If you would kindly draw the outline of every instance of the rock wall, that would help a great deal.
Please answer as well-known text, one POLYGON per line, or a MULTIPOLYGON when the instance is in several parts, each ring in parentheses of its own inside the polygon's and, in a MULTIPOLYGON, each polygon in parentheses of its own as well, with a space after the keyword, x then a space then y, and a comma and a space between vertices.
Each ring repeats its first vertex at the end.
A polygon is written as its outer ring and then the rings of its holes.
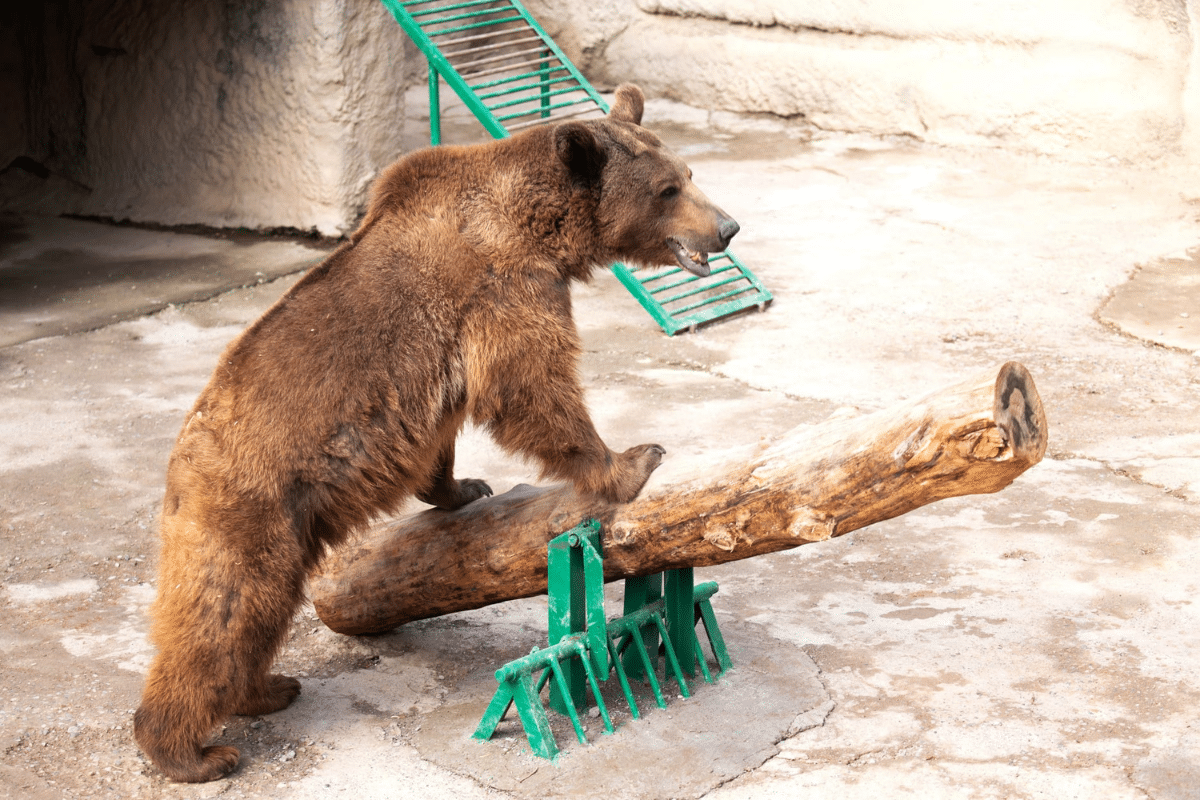
POLYGON ((931 142, 996 144, 1052 154, 1142 160, 1184 153, 1195 158, 1196 125, 1200 120, 1200 69, 1195 62, 1199 12, 1195 0, 915 0, 899 3, 889 0, 608 0, 583 7, 565 0, 530 0, 531 8, 562 36, 589 75, 603 83, 639 82, 649 93, 709 109, 767 113, 804 120, 822 129, 911 135, 931 142))
POLYGON ((353 224, 373 176, 400 153, 404 90, 405 37, 380 3, 357 0, 283 0, 212 3, 173 3, 168 0, 64 1, 30 5, 16 20, 25 38, 20 80, 27 92, 24 110, 0 125, 4 165, 22 156, 50 173, 40 181, 11 168, 5 173, 6 205, 167 224, 197 223, 223 227, 293 227, 329 235, 343 233, 353 224))
MULTIPOLYGON (((162 0, 45 0, 0 10, 0 153, 0 209, 80 214, 145 222, 255 228, 292 227, 337 236, 353 227, 374 175, 403 150, 404 89, 423 79, 423 61, 378 0, 252 0, 189 4, 162 0)), ((829 130, 911 135, 934 143, 995 145, 1079 158, 1112 158, 1134 162, 1183 156, 1200 165, 1200 0, 787 0, 527 0, 532 11, 592 80, 603 87, 636 80, 653 97, 673 99, 705 110, 768 114, 829 130)))

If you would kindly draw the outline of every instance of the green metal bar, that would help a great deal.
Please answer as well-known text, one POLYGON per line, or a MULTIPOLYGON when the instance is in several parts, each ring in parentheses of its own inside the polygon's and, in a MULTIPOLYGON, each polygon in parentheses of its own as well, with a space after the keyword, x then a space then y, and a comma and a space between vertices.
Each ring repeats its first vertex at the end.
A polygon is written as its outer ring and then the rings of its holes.
POLYGON ((732 667, 732 662, 711 605, 710 597, 717 591, 717 584, 713 582, 707 582, 696 587, 695 592, 697 609, 704 626, 711 649, 720 668, 718 676, 723 674, 732 667))
MULTIPOLYGON (((721 280, 670 296, 664 299, 659 297, 660 302, 665 306, 699 296, 738 283, 744 283, 744 277, 736 274, 732 277, 721 280)), ((701 305, 712 302, 718 299, 722 299, 730 293, 734 294, 745 291, 752 291, 755 287, 745 284, 728 290, 719 297, 710 294, 707 298, 701 300, 694 305, 701 305)), ((672 312, 678 314, 690 309, 695 306, 683 307, 675 305, 672 312)))
POLYGON ((678 308, 671 311, 677 316, 702 307, 712 308, 714 303, 749 292, 754 292, 753 287, 745 287, 737 289, 714 296, 706 298, 702 301, 678 308))
MULTIPOLYGON (((519 15, 517 16, 494 20, 490 20, 443 29, 435 31, 429 31, 427 36, 431 39, 470 30, 475 30, 504 23, 520 21, 523 18, 519 15)), ((463 15, 463 18, 478 16, 482 14, 473 14, 471 15, 463 15)))
POLYGON ((668 663, 675 676, 681 695, 685 698, 690 697, 690 691, 684 677, 683 671, 661 614, 656 614, 653 618, 661 636, 668 663))
POLYGON ((624 658, 623 649, 618 647, 614 640, 610 638, 608 644, 610 659, 616 670, 623 693, 629 706, 632 718, 637 719, 641 716, 629 682, 629 678, 623 663, 624 658))
POLYGON ((441 140, 440 99, 440 80, 437 72, 432 63, 428 63, 430 135, 431 145, 436 146, 440 144, 441 140))
MULTIPOLYGON (((569 636, 584 630, 586 623, 584 588, 583 581, 574 579, 576 574, 582 576, 583 562, 581 550, 570 543, 571 533, 567 532, 555 538, 548 544, 548 632, 549 644, 553 646, 569 636)), ((571 663, 569 667, 568 697, 561 696, 555 685, 551 685, 550 708, 562 714, 574 713, 574 705, 584 702, 584 674, 582 665, 571 663)))
POLYGON ((620 263, 612 264, 612 270, 618 279, 668 335, 672 335, 679 330, 682 326, 676 323, 672 318, 643 287, 641 283, 628 267, 620 263))
MULTIPOLYGON (((657 704, 659 708, 666 708, 666 703, 649 654, 642 638, 638 633, 634 633, 631 637, 632 642, 635 647, 641 663, 644 667, 644 674, 650 685, 657 704)), ((655 620, 661 622, 656 615, 655 620)), ((657 625, 657 629, 662 630, 657 625)))
POLYGON ((568 715, 573 708, 586 703, 584 681, 593 669, 605 676, 610 672, 604 611, 603 578, 603 561, 599 551, 600 537, 600 522, 588 520, 549 542, 547 576, 549 641, 552 646, 569 637, 586 637, 582 659, 573 659, 568 664, 566 672, 570 698, 561 696, 552 684, 550 699, 551 709, 568 715))
POLYGON ((575 530, 580 532, 577 545, 582 552, 586 626, 588 650, 592 664, 598 673, 607 676, 610 670, 608 655, 604 601, 604 587, 603 560, 600 551, 600 523, 595 520, 589 520, 575 530))
POLYGON ((743 276, 735 273, 732 277, 724 278, 714 282, 696 286, 696 287, 672 296, 664 300, 659 300, 665 305, 668 303, 676 302, 742 280, 743 276))
POLYGON ((641 282, 655 295, 681 287, 700 282, 736 269, 732 264, 712 270, 709 276, 703 278, 679 268, 674 268, 665 272, 649 275, 641 282), (656 281, 660 281, 682 275, 680 280, 669 283, 655 284, 656 281))
POLYGON ((558 751, 549 722, 538 696, 540 690, 534 688, 531 671, 527 669, 514 671, 501 679, 501 674, 505 672, 504 667, 496 673, 500 684, 479 725, 473 734, 474 739, 489 740, 510 706, 515 704, 531 750, 540 757, 554 760, 558 751))
MULTIPOLYGON (((464 8, 474 7, 484 5, 491 5, 495 6, 499 4, 497 8, 492 9, 492 12, 503 11, 510 5, 504 0, 468 0, 468 1, 445 6, 439 6, 419 11, 408 10, 408 12, 415 18, 428 15, 455 11, 464 8)), ((406 6, 424 5, 428 3, 405 3, 406 6)))
MULTIPOLYGON (((549 668, 554 672, 555 682, 551 688, 551 697, 553 698, 557 688, 559 697, 565 697, 573 692, 573 687, 569 685, 558 659, 550 660, 549 668)), ((587 740, 578 716, 574 703, 566 702, 565 714, 570 718, 580 744, 586 744, 587 740)), ((575 663, 574 659, 571 663, 575 663)))
MULTIPOLYGON (((542 114, 548 113, 547 109, 551 108, 549 101, 550 97, 582 91, 577 85, 565 88, 551 91, 543 89, 540 94, 542 114)), ((489 110, 494 112, 503 108, 534 102, 539 97, 523 97, 488 106, 489 110)), ((561 106, 552 106, 555 108, 587 102, 591 100, 586 98, 581 98, 561 106)), ((527 86, 523 89, 537 88, 534 86, 527 86)), ((532 111, 524 113, 535 113, 532 111)), ((516 116, 523 116, 523 113, 516 116)))
POLYGON ((738 312, 764 303, 753 296, 747 295, 728 302, 708 306, 693 314, 676 318, 678 324, 681 328, 695 325, 738 312))
POLYGON ((541 63, 541 103, 542 113, 541 115, 544 119, 550 115, 549 104, 550 106, 550 97, 548 79, 549 81, 549 60, 543 60, 541 63))
MULTIPOLYGON (((493 88, 500 85, 537 76, 541 74, 541 70, 531 70, 531 71, 505 76, 497 79, 480 83, 470 85, 474 91, 479 91, 485 89, 493 88)), ((550 67, 549 72, 567 72, 569 73, 561 78, 554 78, 552 82, 564 81, 573 79, 566 67, 560 65, 555 67, 550 67)), ((479 77, 476 73, 475 77, 479 77)))
POLYGON ((432 67, 460 98, 494 138, 506 138, 508 134, 504 126, 497 122, 483 104, 468 87, 465 81, 440 50, 413 19, 403 4, 396 0, 381 0, 404 30, 423 52, 432 67))
MULTIPOLYGON (((521 28, 510 28, 496 33, 497 37, 517 33, 517 37, 498 43, 494 42, 486 48, 487 52, 506 47, 524 47, 524 49, 471 58, 466 61, 457 61, 454 66, 461 73, 469 70, 473 79, 499 73, 527 65, 528 61, 520 64, 509 63, 525 56, 539 54, 544 46, 541 39, 534 32, 521 28), (496 64, 485 69, 479 69, 482 65, 496 64)), ((454 54, 455 59, 461 56, 477 56, 469 47, 454 54)), ((484 40, 495 37, 489 34, 482 34, 469 39, 484 40)))
MULTIPOLYGON (((381 0, 425 55, 432 70, 455 92, 493 138, 506 138, 513 131, 548 120, 573 116, 581 112, 554 115, 556 111, 591 103, 607 114, 609 106, 518 0, 459 0, 446 5, 433 5, 427 0, 381 0), (519 77, 506 75, 473 88, 441 50, 442 46, 474 45, 496 36, 516 34, 520 44, 538 42, 542 45, 538 68, 519 77), (475 91, 537 76, 538 84, 487 93, 488 99, 536 87, 539 107, 497 117, 475 91), (566 79, 549 77, 564 70, 578 83, 577 89, 551 89, 552 85, 564 83, 566 79), (587 99, 554 103, 552 98, 566 95, 580 90, 587 99), (528 29, 532 39, 520 39, 528 29), (456 38, 446 39, 453 34, 465 34, 456 38), (561 66, 551 66, 556 60, 561 66)), ((724 292, 671 312, 622 264, 612 265, 615 275, 668 335, 755 306, 763 309, 773 298, 759 280, 728 251, 725 255, 754 288, 743 292, 724 292)), ((441 142, 440 108, 435 111, 436 83, 431 74, 431 142, 441 142)), ((465 62, 461 66, 494 61, 501 63, 517 56, 505 54, 465 62)), ((533 102, 533 98, 498 103, 495 109, 516 107, 533 102)), ((715 286, 710 277, 720 271, 714 267, 706 285, 700 285, 694 294, 702 294, 715 286)), ((456 52, 456 57, 469 52, 470 47, 456 52)), ((502 68, 498 66, 487 70, 493 75, 502 68)), ((527 54, 537 53, 540 48, 534 47, 527 54)))
POLYGON ((512 687, 513 698, 524 730, 531 749, 542 758, 554 759, 558 752, 558 748, 545 711, 542 706, 537 692, 532 691, 532 680, 530 674, 522 674, 512 687))
MULTIPOLYGON (((643 609, 662 597, 662 573, 656 573, 651 575, 634 577, 625 579, 623 607, 623 614, 628 616, 643 609)), ((639 634, 649 652, 657 653, 658 649, 657 629, 643 629, 639 634)), ((641 664, 633 659, 634 653, 628 653, 625 658, 625 667, 631 677, 637 679, 643 676, 641 664)), ((654 669, 653 662, 649 668, 654 669)))
POLYGON ((694 571, 691 567, 668 570, 665 574, 664 601, 665 605, 665 621, 671 644, 684 673, 690 677, 695 675, 695 648, 693 587, 694 579, 694 571))
MULTIPOLYGON (((526 91, 540 88, 543 84, 539 82, 534 82, 478 95, 482 101, 522 91, 526 91)), ((507 79, 495 81, 488 84, 480 84, 474 86, 475 90, 497 86, 519 78, 536 76, 542 73, 536 71, 507 79)), ((548 79, 543 83, 547 86, 574 80, 569 74, 560 78, 548 79)), ((552 68, 547 72, 554 72, 557 68, 552 68)))
MULTIPOLYGON (((579 105, 586 102, 590 102, 588 98, 581 98, 570 102, 554 104, 547 107, 551 111, 575 105, 579 105)), ((499 116, 497 119, 502 122, 527 116, 537 113, 537 111, 525 111, 516 113, 499 116)), ((543 112, 547 109, 543 107, 543 112)))

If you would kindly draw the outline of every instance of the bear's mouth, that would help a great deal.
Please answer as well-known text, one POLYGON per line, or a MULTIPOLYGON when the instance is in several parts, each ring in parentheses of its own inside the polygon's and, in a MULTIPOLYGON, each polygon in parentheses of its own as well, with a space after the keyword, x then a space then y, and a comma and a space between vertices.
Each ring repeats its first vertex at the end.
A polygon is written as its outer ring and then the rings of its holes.
POLYGON ((707 253, 692 250, 679 240, 670 236, 666 241, 673 253, 679 265, 684 269, 700 277, 706 277, 710 274, 707 253))

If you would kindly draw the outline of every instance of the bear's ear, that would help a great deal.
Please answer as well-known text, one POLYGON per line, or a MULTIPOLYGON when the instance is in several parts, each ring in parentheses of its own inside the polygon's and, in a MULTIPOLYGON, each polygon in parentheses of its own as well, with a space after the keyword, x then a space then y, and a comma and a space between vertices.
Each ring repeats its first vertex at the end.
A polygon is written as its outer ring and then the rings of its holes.
POLYGON ((602 171, 608 159, 607 153, 590 129, 581 122, 567 122, 556 126, 554 138, 558 159, 566 166, 572 177, 585 185, 589 185, 599 180, 602 171))
POLYGON ((629 122, 640 126, 644 108, 644 94, 637 85, 627 83, 619 86, 616 91, 614 102, 608 116, 613 119, 619 121, 629 122))

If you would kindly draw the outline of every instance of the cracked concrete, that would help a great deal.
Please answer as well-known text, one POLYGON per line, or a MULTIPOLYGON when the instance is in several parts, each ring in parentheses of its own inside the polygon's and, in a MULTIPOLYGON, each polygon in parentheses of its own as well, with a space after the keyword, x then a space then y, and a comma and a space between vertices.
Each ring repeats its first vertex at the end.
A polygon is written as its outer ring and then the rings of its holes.
MULTIPOLYGON (((128 731, 149 654, 144 611, 154 592, 155 524, 166 457, 179 424, 225 343, 283 292, 314 257, 309 247, 277 239, 254 242, 36 218, 6 220, 1 266, 0 332, 0 530, 6 541, 0 589, 0 786, 10 797, 282 797, 700 796, 721 800, 775 797, 1194 798, 1200 778, 1197 576, 1200 571, 1200 361, 1191 342, 1200 302, 1194 283, 1200 227, 1186 172, 1056 162, 997 151, 938 148, 906 140, 832 135, 799 138, 795 127, 721 116, 717 130, 688 126, 700 114, 652 102, 647 122, 691 162, 700 185, 743 224, 734 249, 777 296, 771 308, 668 339, 607 273, 576 292, 576 313, 586 351, 581 368, 599 430, 615 448, 656 440, 669 450, 655 485, 682 480, 792 426, 815 423, 848 406, 869 411, 1015 359, 1032 370, 1050 419, 1048 458, 998 495, 949 500, 827 542, 701 571, 722 586, 713 606, 736 649, 734 674, 584 747, 570 746, 557 765, 532 759, 513 730, 486 744, 467 740, 491 688, 490 669, 543 641, 545 600, 536 598, 410 625, 382 637, 338 637, 304 609, 280 661, 305 690, 289 710, 262 718, 233 718, 218 736, 243 748, 244 763, 229 780, 197 787, 168 785, 135 749, 128 731), (125 290, 120 263, 142 264, 148 251, 182 284, 208 284, 194 303, 125 290), (61 251, 115 266, 91 287, 31 290, 61 251), (108 303, 84 326, 68 311, 108 303)), ((537 476, 472 429, 462 437, 458 471, 488 478, 498 492, 537 476)))

